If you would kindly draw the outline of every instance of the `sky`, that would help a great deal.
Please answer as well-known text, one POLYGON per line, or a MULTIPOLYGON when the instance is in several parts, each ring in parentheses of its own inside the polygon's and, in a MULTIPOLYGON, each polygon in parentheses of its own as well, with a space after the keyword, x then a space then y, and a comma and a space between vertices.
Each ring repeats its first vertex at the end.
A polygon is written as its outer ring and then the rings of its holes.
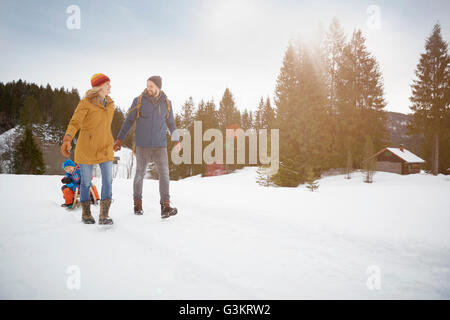
POLYGON ((39 84, 78 89, 81 96, 90 86, 90 77, 95 73, 105 73, 111 80, 111 97, 124 112, 130 107, 132 100, 142 92, 150 75, 162 76, 162 89, 172 101, 175 112, 191 95, 197 105, 201 99, 212 100, 218 105, 226 87, 233 93, 238 110, 255 110, 261 97, 273 99, 277 79, 288 43, 293 40, 314 41, 320 26, 327 29, 333 17, 338 18, 349 38, 354 29, 361 29, 368 49, 378 61, 384 80, 386 110, 410 114, 409 101, 414 72, 425 44, 425 40, 430 34, 435 23, 440 23, 444 40, 448 41, 450 34, 449 23, 450 1, 336 1, 262 0, 118 1, 78 1, 72 0, 50 1, 0 0, 0 82, 7 82, 20 79, 39 84), (74 5, 79 9, 79 29, 76 24, 74 5))

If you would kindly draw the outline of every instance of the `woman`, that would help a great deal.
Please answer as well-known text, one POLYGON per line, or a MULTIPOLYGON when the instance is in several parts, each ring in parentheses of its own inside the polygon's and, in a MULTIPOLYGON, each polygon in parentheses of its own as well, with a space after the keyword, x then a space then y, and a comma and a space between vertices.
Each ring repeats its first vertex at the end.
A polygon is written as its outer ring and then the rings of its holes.
POLYGON ((114 113, 114 104, 112 100, 108 95, 111 87, 109 78, 103 74, 94 74, 91 79, 92 88, 86 92, 85 96, 79 103, 69 123, 61 148, 62 154, 66 157, 70 157, 71 142, 76 133, 80 130, 80 132, 75 151, 75 162, 79 165, 81 173, 80 198, 82 209, 82 221, 87 224, 93 224, 95 221, 91 214, 90 207, 90 187, 92 172, 94 164, 99 164, 101 171, 102 179, 99 224, 113 224, 113 220, 108 215, 112 197, 112 161, 114 157, 113 147, 114 143, 111 130, 111 124, 114 113))

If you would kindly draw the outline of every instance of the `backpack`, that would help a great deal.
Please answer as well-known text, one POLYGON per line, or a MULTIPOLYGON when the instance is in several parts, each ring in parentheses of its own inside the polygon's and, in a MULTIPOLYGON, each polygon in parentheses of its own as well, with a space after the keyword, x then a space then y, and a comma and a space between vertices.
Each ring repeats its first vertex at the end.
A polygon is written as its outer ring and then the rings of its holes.
MULTIPOLYGON (((128 111, 127 115, 132 111, 136 109, 137 109, 137 114, 136 121, 139 119, 140 115, 140 110, 142 103, 142 101, 144 94, 143 92, 142 94, 138 96, 138 99, 135 107, 134 107, 128 111)), ((169 100, 166 95, 166 103, 168 110, 168 112, 166 116, 167 120, 169 118, 169 114, 171 109, 171 104, 170 100, 169 100)), ((159 111, 160 113, 160 110, 159 111)))
MULTIPOLYGON (((136 105, 127 112, 127 115, 131 112, 136 109, 137 112, 136 121, 139 119, 140 115, 140 109, 142 105, 142 100, 145 93, 145 89, 144 92, 138 96, 138 99, 136 105)), ((133 125, 132 132, 132 146, 133 154, 136 154, 135 141, 135 125, 133 125)), ((171 108, 171 104, 170 100, 169 100, 166 95, 166 105, 168 109, 167 116, 166 114, 166 119, 168 119, 171 108)), ((159 107, 159 113, 161 112, 160 109, 160 105, 158 105, 159 107)))

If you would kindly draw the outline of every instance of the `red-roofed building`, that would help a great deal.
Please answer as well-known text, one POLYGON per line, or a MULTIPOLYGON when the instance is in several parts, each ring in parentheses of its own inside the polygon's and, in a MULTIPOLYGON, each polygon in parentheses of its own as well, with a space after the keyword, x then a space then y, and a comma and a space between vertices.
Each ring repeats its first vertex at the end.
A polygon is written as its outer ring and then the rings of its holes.
POLYGON ((222 175, 226 173, 226 168, 224 164, 217 164, 215 161, 214 163, 206 165, 206 171, 205 176, 215 176, 222 175))

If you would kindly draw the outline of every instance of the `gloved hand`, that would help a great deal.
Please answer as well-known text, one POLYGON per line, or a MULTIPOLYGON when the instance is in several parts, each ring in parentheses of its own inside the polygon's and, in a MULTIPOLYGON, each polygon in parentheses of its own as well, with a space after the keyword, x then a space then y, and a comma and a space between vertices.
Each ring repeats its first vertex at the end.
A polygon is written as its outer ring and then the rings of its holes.
POLYGON ((121 139, 117 139, 115 143, 113 148, 115 152, 116 151, 117 151, 121 149, 122 143, 123 141, 121 139))
POLYGON ((61 152, 64 157, 70 157, 71 144, 72 138, 70 135, 65 135, 63 141, 63 142, 61 146, 61 152))
POLYGON ((71 183, 72 181, 73 180, 69 177, 63 177, 61 180, 62 183, 67 184, 71 183))

